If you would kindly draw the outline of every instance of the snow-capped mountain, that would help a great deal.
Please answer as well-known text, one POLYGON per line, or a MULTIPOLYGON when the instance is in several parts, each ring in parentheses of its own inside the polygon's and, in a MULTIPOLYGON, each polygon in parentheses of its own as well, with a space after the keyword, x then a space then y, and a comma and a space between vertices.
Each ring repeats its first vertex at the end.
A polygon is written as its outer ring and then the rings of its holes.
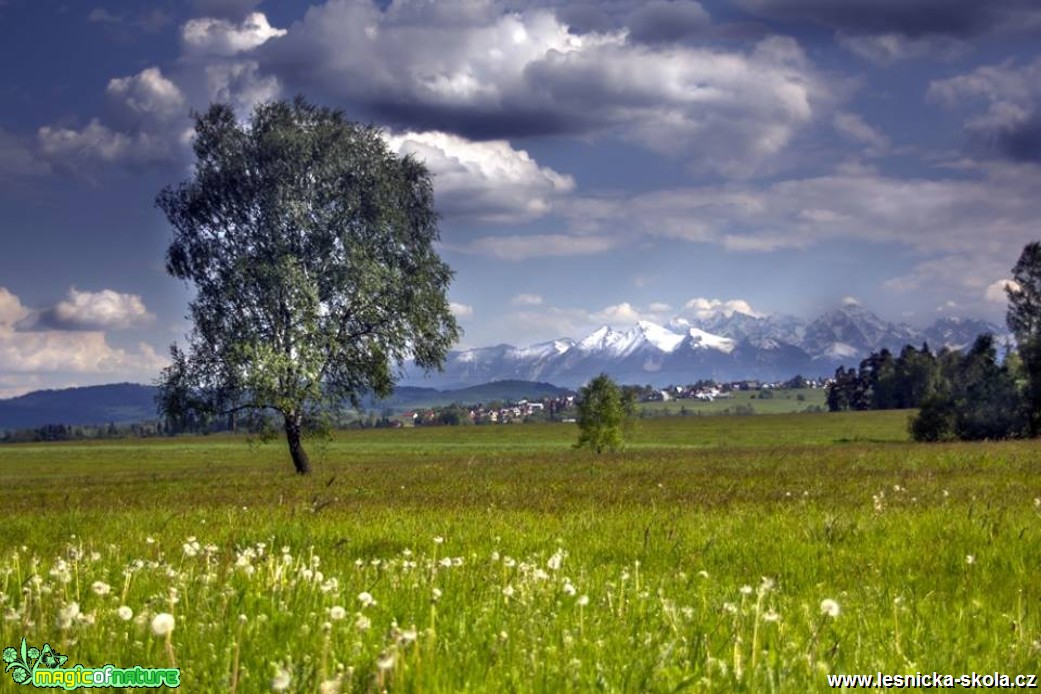
POLYGON ((403 385, 455 387, 506 379, 546 381, 565 386, 579 386, 602 371, 622 382, 661 385, 711 378, 719 380, 753 379, 776 380, 799 374, 806 376, 831 376, 839 365, 854 366, 871 352, 886 348, 896 353, 906 344, 920 346, 927 341, 933 350, 946 346, 960 349, 971 343, 980 332, 991 332, 1004 340, 1001 328, 979 320, 943 318, 925 330, 888 322, 861 306, 849 302, 808 322, 789 316, 753 316, 736 312, 700 320, 676 318, 664 326, 644 320, 622 331, 603 325, 580 340, 564 338, 520 348, 504 345, 451 352, 441 373, 424 376, 407 372, 403 385))

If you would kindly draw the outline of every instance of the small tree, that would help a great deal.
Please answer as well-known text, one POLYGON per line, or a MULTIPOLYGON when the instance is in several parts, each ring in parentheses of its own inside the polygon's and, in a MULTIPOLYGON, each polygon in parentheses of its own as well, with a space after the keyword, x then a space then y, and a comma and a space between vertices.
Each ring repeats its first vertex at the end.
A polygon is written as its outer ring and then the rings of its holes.
POLYGON ((174 420, 184 420, 189 413, 273 412, 282 420, 295 471, 306 475, 311 467, 300 437, 369 392, 385 398, 393 388, 397 369, 408 359, 425 368, 439 367, 459 332, 445 296, 452 273, 432 248, 439 237, 429 174, 420 162, 392 153, 376 128, 348 122, 341 112, 317 107, 300 100, 258 105, 247 125, 239 123, 229 105, 215 105, 196 119, 194 147, 196 162, 193 178, 161 192, 156 201, 175 230, 167 255, 167 271, 197 289, 189 311, 194 324, 186 351, 172 346, 172 362, 160 379, 160 408, 174 420))
POLYGON ((1026 401, 1029 435, 1034 436, 1041 434, 1041 242, 1034 241, 1026 245, 1013 269, 1013 282, 1006 287, 1009 303, 1006 319, 1008 326, 1016 338, 1018 352, 1027 378, 1026 401))
POLYGON ((578 412, 577 421, 580 431, 575 448, 590 447, 599 455, 605 449, 616 451, 622 446, 625 432, 633 416, 635 404, 631 395, 623 394, 622 389, 607 375, 602 373, 580 390, 577 406, 578 412))

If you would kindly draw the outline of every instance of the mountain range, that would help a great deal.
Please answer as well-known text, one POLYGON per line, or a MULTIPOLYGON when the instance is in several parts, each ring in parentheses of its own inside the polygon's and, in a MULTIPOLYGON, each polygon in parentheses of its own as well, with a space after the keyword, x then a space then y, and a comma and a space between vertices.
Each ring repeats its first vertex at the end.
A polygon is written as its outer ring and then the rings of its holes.
POLYGON ((773 381, 801 374, 808 377, 832 375, 838 366, 855 366, 870 353, 886 347, 895 353, 905 345, 964 348, 979 334, 987 331, 1005 339, 1000 327, 980 320, 943 317, 924 330, 884 320, 859 304, 847 303, 808 322, 789 316, 755 316, 738 312, 719 314, 703 320, 674 319, 664 326, 644 320, 623 331, 603 326, 581 339, 562 338, 525 347, 504 344, 451 352, 441 373, 407 372, 402 384, 454 388, 503 379, 540 380, 571 387, 580 386, 599 373, 606 372, 620 382, 661 386, 705 379, 728 380, 755 379, 773 381))

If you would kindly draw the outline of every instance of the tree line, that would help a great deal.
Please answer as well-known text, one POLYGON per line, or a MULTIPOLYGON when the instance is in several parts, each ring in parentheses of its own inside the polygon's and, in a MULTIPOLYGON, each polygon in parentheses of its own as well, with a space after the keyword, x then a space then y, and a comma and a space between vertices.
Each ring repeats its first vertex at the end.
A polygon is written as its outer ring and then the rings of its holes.
POLYGON ((1007 323, 1016 343, 1001 346, 1001 357, 993 334, 981 334, 965 352, 945 348, 934 354, 926 343, 919 349, 908 345, 896 356, 884 348, 861 361, 859 369, 839 367, 826 393, 829 411, 918 408, 918 413, 909 422, 910 434, 917 441, 978 440, 1035 437, 1041 432, 1041 241, 1025 246, 1006 289, 1009 300, 1007 323))

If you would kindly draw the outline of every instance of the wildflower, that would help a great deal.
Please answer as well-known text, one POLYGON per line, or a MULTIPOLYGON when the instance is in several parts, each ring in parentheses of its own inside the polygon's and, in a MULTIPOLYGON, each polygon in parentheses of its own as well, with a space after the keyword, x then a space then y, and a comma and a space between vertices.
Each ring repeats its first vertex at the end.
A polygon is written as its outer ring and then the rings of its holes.
POLYGON ((554 571, 560 570, 562 564, 563 558, 563 551, 559 549, 548 559, 547 564, 548 568, 554 571))
POLYGON ((395 654, 391 651, 382 651, 378 657, 376 662, 377 666, 382 672, 390 669, 394 666, 395 658, 395 654))
POLYGON ((583 607, 589 604, 589 599, 588 595, 582 595, 577 598, 577 604, 582 607, 583 607))
POLYGON ((78 602, 71 602, 60 610, 59 613, 58 626, 63 629, 68 628, 71 624, 80 614, 80 608, 78 602))
POLYGON ((743 595, 751 595, 754 591, 750 585, 743 585, 740 589, 740 593, 743 595))
POLYGON ((777 622, 779 619, 779 614, 772 609, 764 613, 762 617, 765 622, 777 622))
POLYGON ((569 581, 566 581, 563 586, 563 590, 567 595, 572 596, 576 595, 577 591, 573 584, 569 581))
POLYGON ((443 595, 442 591, 438 588, 434 587, 432 590, 432 601, 437 602, 443 595))
POLYGON ((970 565, 974 564, 975 562, 975 556, 970 554, 966 556, 966 563, 970 565))
POLYGON ((338 694, 341 690, 341 682, 337 679, 332 680, 326 680, 320 683, 319 688, 319 694, 338 694))
POLYGON ((452 561, 449 557, 445 557, 441 559, 438 562, 441 567, 446 568, 450 568, 452 565, 452 561))
POLYGON ((758 592, 759 595, 764 595, 769 592, 775 587, 775 583, 773 579, 767 577, 763 577, 758 592))
POLYGON ((173 630, 175 626, 175 620, 174 616, 168 613, 160 613, 155 616, 151 623, 151 629, 156 636, 163 637, 169 635, 173 630))
POLYGON ((361 613, 357 613, 356 617, 355 626, 359 631, 366 631, 371 628, 371 620, 367 617, 361 613))
POLYGON ((133 611, 129 606, 123 605, 117 609, 116 613, 122 621, 129 621, 133 616, 133 611))
POLYGON ((433 542, 436 544, 443 544, 444 542, 444 538, 440 536, 437 536, 433 538, 433 542))
POLYGON ((731 614, 736 614, 738 610, 736 605, 730 602, 724 602, 722 606, 723 610, 731 614))
POLYGON ((286 691, 289 687, 291 679, 289 674, 284 668, 279 668, 274 678, 272 679, 271 686, 272 691, 279 692, 286 691))
POLYGON ((400 636, 400 640, 402 644, 407 644, 416 641, 418 634, 414 626, 410 629, 407 629, 402 632, 400 636))
POLYGON ((821 601, 820 608, 822 613, 833 618, 837 617, 840 613, 840 605, 834 600, 829 598, 821 601))
POLYGON ((329 609, 330 620, 338 621, 344 619, 346 615, 346 610, 341 606, 335 606, 329 609))
POLYGON ((503 595, 507 598, 511 598, 514 594, 514 590, 513 586, 509 584, 502 589, 503 595))
POLYGON ((92 590, 95 594, 99 596, 103 596, 108 595, 111 591, 111 586, 106 583, 102 581, 96 581, 91 585, 92 590))
POLYGON ((357 597, 358 601, 362 603, 363 607, 367 607, 375 604, 376 602, 371 594, 366 591, 362 591, 357 597))

